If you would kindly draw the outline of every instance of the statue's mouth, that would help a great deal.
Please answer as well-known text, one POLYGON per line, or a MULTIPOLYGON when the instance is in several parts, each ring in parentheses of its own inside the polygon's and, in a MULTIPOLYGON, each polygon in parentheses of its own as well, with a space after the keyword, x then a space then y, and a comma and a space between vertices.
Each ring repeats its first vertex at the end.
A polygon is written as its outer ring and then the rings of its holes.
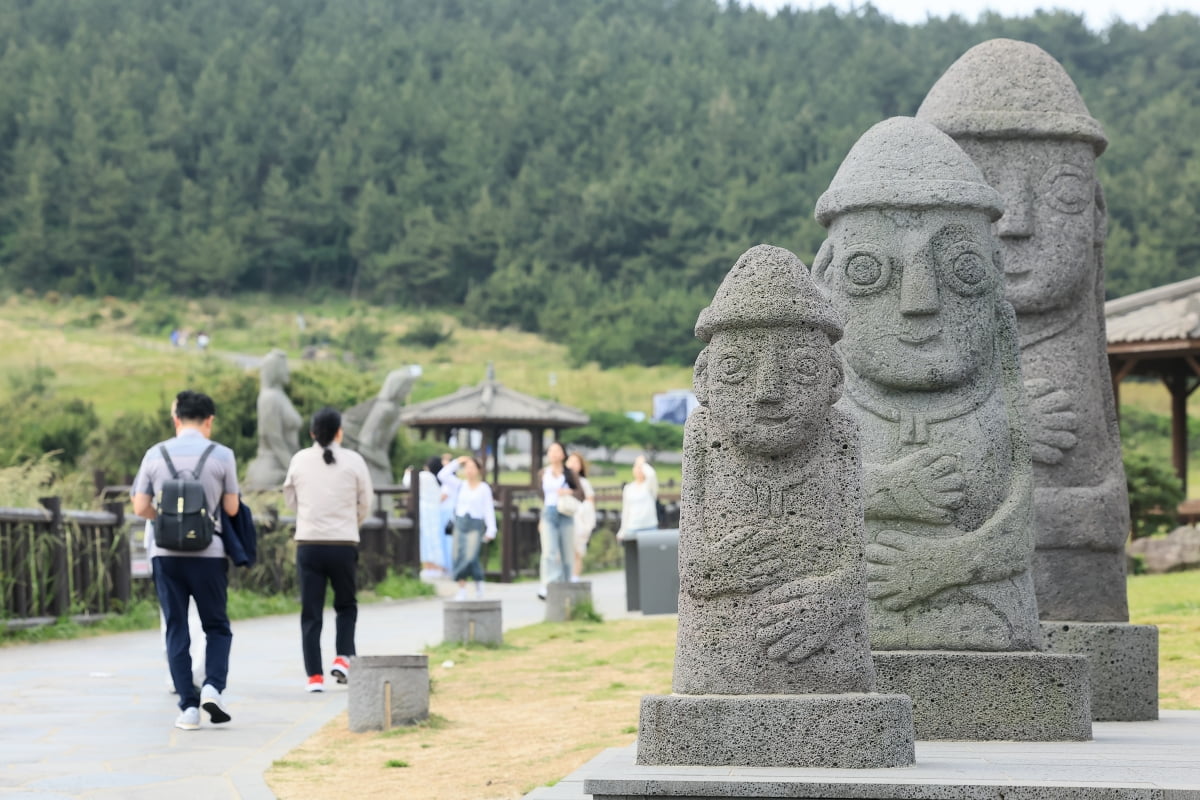
POLYGON ((940 336, 941 332, 940 328, 925 333, 917 334, 901 334, 898 338, 903 342, 907 344, 918 345, 926 343, 940 336))

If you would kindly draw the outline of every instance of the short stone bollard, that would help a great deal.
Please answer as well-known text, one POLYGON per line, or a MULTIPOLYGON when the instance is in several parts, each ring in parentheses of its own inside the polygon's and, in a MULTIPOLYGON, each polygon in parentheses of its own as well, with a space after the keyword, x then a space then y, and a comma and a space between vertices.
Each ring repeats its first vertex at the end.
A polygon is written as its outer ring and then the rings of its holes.
POLYGON ((496 599, 490 600, 447 600, 444 604, 444 642, 458 644, 476 643, 495 646, 503 644, 501 600, 496 599))
POLYGON ((356 656, 351 659, 348 706, 349 727, 352 732, 387 730, 395 726, 409 725, 429 717, 429 684, 428 657, 424 655, 399 655, 395 656, 356 656))
POLYGON ((581 603, 591 604, 592 600, 591 581, 569 582, 557 581, 547 584, 546 610, 545 621, 550 622, 559 622, 571 620, 572 610, 581 603))

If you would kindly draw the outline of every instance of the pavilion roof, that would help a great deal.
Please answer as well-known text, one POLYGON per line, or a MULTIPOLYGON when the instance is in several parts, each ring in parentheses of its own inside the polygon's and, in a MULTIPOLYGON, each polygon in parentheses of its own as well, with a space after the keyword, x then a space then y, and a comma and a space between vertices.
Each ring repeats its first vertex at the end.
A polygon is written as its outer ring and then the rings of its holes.
POLYGON ((483 425, 513 428, 566 428, 587 425, 590 417, 581 410, 546 399, 530 396, 506 387, 497 381, 489 365, 488 376, 474 387, 465 387, 451 394, 407 407, 401 412, 401 424, 418 427, 445 426, 461 426, 466 427, 483 425))
POLYGON ((1108 345, 1159 341, 1200 340, 1200 276, 1144 291, 1106 302, 1105 309, 1108 345))

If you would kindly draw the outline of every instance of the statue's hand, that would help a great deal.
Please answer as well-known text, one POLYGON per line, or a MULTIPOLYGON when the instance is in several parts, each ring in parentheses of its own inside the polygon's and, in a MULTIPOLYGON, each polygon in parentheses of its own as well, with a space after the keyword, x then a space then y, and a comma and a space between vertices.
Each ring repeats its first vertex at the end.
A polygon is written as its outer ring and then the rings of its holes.
POLYGON ((1073 396, 1066 389, 1057 389, 1049 380, 1042 378, 1025 380, 1025 386, 1030 403, 1029 433, 1031 441, 1031 454, 1034 461, 1051 465, 1061 463, 1066 451, 1074 448, 1078 440, 1076 434, 1078 423, 1073 396))
POLYGON ((879 473, 884 484, 879 488, 885 492, 892 506, 880 509, 883 516, 895 515, 901 518, 934 523, 945 523, 950 521, 953 511, 961 506, 964 500, 965 481, 961 469, 961 461, 958 454, 946 448, 926 447, 893 462, 879 473))
POLYGON ((776 576, 784 567, 784 545, 774 528, 741 525, 734 527, 720 538, 706 543, 704 552, 693 558, 686 564, 683 579, 690 594, 701 597, 710 597, 731 593, 750 594, 778 581, 776 576))
POLYGON ((836 581, 825 578, 810 578, 791 581, 771 591, 768 597, 768 605, 758 614, 756 636, 759 644, 767 647, 767 656, 774 660, 786 660, 795 663, 808 658, 826 644, 837 629, 845 622, 850 610, 850 599, 854 596, 836 581))
POLYGON ((877 601, 888 611, 900 611, 956 583, 953 567, 962 563, 963 556, 955 552, 957 543, 956 537, 936 538, 921 537, 895 530, 886 530, 880 532, 866 548, 867 570, 867 597, 877 601))

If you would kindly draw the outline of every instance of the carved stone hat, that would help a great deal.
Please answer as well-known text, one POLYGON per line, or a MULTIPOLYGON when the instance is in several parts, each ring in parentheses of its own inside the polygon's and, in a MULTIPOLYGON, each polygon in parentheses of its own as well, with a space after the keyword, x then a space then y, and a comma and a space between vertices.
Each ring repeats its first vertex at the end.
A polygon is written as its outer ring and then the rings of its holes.
POLYGON ((953 137, 965 136, 1012 139, 1031 138, 1071 139, 1091 143, 1098 157, 1108 144, 1102 126, 1090 114, 1074 83, 1059 62, 1038 46, 1025 42, 1000 38, 979 44, 965 52, 931 88, 917 113, 918 118, 926 120, 953 137))
POLYGON ((832 343, 842 338, 842 326, 831 306, 814 283, 800 259, 788 250, 762 243, 744 253, 725 277, 714 296, 712 303, 700 312, 695 329, 695 336, 708 343, 714 333, 721 330, 757 327, 777 327, 808 325, 824 331, 832 343))
POLYGON ((891 208, 911 210, 934 208, 966 208, 984 211, 993 222, 1003 214, 1002 196, 987 184, 980 170, 951 138, 928 122, 909 117, 894 117, 876 124, 860 137, 842 163, 828 189, 817 201, 815 215, 818 222, 827 228, 833 219, 847 212, 869 208, 891 208))

